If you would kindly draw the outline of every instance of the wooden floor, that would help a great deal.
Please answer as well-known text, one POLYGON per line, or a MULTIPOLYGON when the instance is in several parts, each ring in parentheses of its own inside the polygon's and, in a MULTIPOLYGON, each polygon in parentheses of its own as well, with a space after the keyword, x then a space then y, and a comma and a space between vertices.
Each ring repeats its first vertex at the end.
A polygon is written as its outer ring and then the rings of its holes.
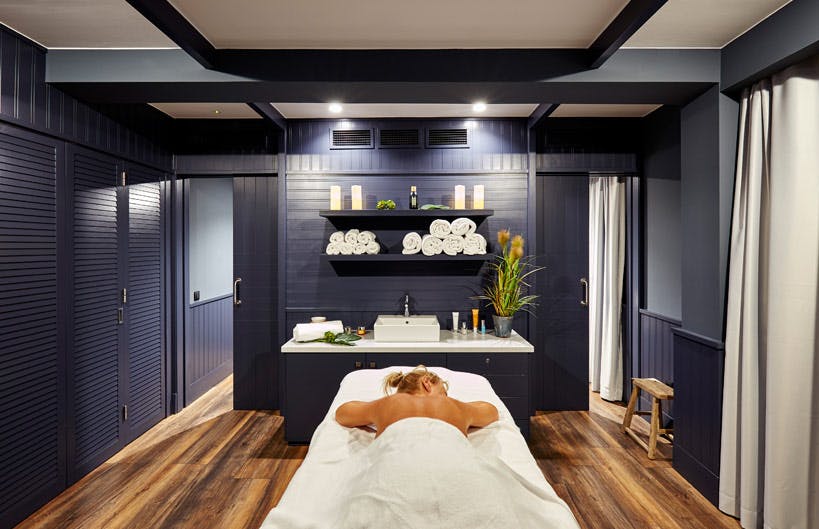
MULTIPOLYGON (((232 381, 230 377, 181 413, 168 418, 19 525, 18 529, 78 528, 89 529, 143 528, 206 529, 257 528, 276 503, 305 456, 306 447, 288 447, 282 436, 282 417, 270 412, 232 411, 232 381)), ((625 408, 605 402, 595 395, 591 397, 591 412, 550 412, 533 418, 531 449, 544 473, 559 495, 567 501, 584 529, 739 529, 739 524, 713 507, 671 468, 670 459, 650 461, 643 450, 617 428, 625 408)), ((637 430, 647 434, 647 424, 640 418, 637 430)), ((671 447, 665 444, 660 453, 670 458, 671 447)))

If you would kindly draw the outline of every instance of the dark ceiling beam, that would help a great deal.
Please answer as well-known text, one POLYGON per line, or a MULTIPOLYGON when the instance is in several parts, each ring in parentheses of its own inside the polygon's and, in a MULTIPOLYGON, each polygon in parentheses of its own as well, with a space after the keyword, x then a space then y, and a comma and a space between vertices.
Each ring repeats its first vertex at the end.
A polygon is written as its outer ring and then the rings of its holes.
POLYGON ((268 102, 252 102, 246 104, 264 119, 277 127, 281 131, 286 131, 286 118, 280 113, 268 102))
POLYGON ((204 67, 210 69, 214 67, 217 51, 213 46, 193 25, 166 0, 126 0, 130 5, 204 67))
POLYGON ((589 66, 595 69, 600 67, 641 27, 665 4, 667 0, 631 0, 627 4, 591 45, 588 49, 589 57, 589 66))
POLYGON ((534 129, 539 128, 548 117, 558 108, 559 104, 551 103, 542 103, 536 107, 534 111, 530 115, 528 119, 528 129, 534 129))

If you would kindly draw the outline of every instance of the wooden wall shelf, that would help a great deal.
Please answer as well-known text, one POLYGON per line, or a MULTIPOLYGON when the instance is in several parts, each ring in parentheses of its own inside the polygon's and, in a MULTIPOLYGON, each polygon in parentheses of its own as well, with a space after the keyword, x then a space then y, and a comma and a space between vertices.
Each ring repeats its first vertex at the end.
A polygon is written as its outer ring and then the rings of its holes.
POLYGON ((403 275, 420 276, 463 275, 477 275, 485 263, 493 258, 493 254, 477 255, 464 255, 460 254, 455 256, 443 255, 427 256, 420 254, 409 255, 399 254, 353 255, 331 255, 321 254, 321 260, 330 264, 339 276, 388 276, 403 275))
POLYGON ((367 229, 403 229, 409 231, 421 229, 427 230, 430 223, 437 218, 451 220, 462 217, 467 217, 479 224, 494 214, 494 210, 489 209, 439 210, 418 210, 396 209, 394 210, 320 210, 319 215, 328 219, 337 229, 348 229, 352 228, 367 229))

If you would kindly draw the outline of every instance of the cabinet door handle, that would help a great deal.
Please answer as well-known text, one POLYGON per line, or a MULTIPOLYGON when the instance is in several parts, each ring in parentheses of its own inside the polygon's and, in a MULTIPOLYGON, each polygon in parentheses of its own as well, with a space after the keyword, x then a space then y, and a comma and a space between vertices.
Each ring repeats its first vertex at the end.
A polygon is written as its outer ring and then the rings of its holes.
POLYGON ((240 278, 236 278, 233 283, 233 301, 234 305, 239 306, 242 302, 240 298, 240 286, 242 279, 240 278))
POLYGON ((485 360, 485 364, 488 365, 490 364, 491 360, 491 358, 490 357, 486 357, 485 360))
POLYGON ((583 288, 583 296, 580 302, 581 306, 588 306, 589 302, 589 286, 587 278, 581 278, 580 283, 583 288))
POLYGON ((361 361, 355 361, 354 366, 354 367, 358 369, 362 367, 362 365, 363 365, 361 361))
POLYGON ((123 324, 124 322, 124 309, 121 307, 117 309, 117 323, 119 324, 123 324))
POLYGON ((370 361, 369 363, 369 367, 372 368, 376 368, 376 362, 374 361, 370 361))

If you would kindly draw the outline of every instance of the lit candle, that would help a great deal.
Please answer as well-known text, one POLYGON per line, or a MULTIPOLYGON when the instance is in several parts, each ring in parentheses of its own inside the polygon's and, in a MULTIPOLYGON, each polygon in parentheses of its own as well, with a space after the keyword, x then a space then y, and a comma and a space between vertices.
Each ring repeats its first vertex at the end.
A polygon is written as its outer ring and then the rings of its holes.
POLYGON ((456 185, 455 190, 454 209, 465 209, 465 185, 456 185))
POLYGON ((473 209, 484 209, 484 185, 474 185, 473 190, 473 209))
POLYGON ((354 185, 351 187, 352 209, 355 210, 359 210, 363 209, 362 186, 358 185, 354 185))
POLYGON ((330 191, 330 210, 342 210, 341 201, 341 187, 337 185, 332 185, 330 191))

